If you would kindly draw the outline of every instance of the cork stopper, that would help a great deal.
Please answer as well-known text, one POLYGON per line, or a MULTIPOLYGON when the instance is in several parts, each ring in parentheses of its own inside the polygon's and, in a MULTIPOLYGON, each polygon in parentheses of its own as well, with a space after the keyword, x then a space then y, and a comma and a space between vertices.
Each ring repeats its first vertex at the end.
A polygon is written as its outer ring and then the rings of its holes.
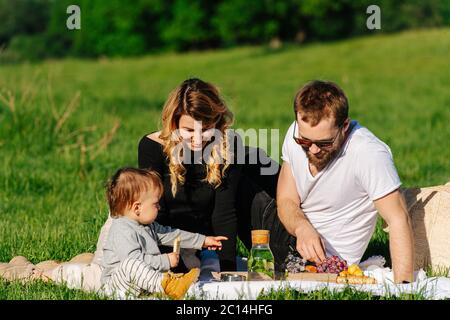
POLYGON ((253 230, 251 231, 252 243, 253 245, 258 244, 268 244, 269 242, 269 230, 253 230))

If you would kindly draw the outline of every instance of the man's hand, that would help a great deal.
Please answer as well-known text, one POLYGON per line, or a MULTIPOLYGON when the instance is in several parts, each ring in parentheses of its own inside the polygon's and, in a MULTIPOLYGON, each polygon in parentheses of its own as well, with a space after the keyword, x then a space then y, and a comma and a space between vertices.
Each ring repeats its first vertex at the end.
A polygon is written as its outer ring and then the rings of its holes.
POLYGON ((324 248, 325 247, 323 241, 318 233, 312 226, 308 221, 304 220, 295 230, 295 235, 297 239, 296 248, 303 258, 313 262, 317 264, 320 263, 326 259, 324 248))
POLYGON ((217 250, 215 249, 221 250, 222 248, 222 244, 221 240, 228 240, 228 238, 223 236, 218 236, 214 237, 212 236, 208 236, 207 238, 206 236, 203 246, 204 248, 208 248, 208 250, 217 250))
POLYGON ((179 262, 180 255, 178 253, 172 252, 170 253, 168 253, 168 255, 170 263, 170 267, 172 268, 178 266, 179 262))

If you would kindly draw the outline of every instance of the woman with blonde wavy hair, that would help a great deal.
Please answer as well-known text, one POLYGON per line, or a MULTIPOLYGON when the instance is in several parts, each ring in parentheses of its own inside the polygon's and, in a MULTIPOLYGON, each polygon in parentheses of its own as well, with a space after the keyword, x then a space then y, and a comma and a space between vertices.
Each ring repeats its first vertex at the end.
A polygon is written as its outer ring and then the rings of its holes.
MULTIPOLYGON (((165 191, 160 203, 160 209, 157 221, 178 228, 182 228, 191 232, 208 232, 225 236, 229 239, 223 242, 223 247, 219 254, 220 270, 236 270, 237 206, 236 202, 238 185, 241 177, 242 167, 234 161, 235 151, 242 147, 237 136, 228 132, 233 120, 233 115, 219 95, 219 90, 213 85, 196 78, 185 81, 170 93, 162 112, 161 130, 144 136, 139 143, 138 154, 139 167, 153 169, 161 175, 165 191)), ((184 265, 178 270, 183 271, 184 265)))

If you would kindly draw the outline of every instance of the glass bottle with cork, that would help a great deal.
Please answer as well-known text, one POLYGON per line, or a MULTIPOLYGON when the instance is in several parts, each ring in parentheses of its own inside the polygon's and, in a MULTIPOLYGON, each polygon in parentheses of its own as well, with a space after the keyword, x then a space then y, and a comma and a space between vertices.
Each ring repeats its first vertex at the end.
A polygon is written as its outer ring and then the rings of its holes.
POLYGON ((275 279, 274 261, 274 257, 272 252, 269 246, 269 241, 270 237, 269 230, 251 230, 252 242, 252 246, 249 257, 248 262, 248 280, 252 280, 261 279, 261 277, 266 278, 275 279))

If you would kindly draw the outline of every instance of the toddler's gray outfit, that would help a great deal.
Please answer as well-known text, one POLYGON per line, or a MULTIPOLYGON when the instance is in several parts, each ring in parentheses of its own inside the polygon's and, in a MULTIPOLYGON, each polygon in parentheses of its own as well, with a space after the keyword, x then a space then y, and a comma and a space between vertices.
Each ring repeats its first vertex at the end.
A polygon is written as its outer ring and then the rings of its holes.
POLYGON ((104 289, 109 295, 115 293, 121 295, 127 293, 137 296, 143 291, 152 292, 163 292, 161 285, 163 273, 170 270, 170 263, 168 254, 161 254, 158 245, 172 246, 175 239, 179 236, 181 240, 181 247, 186 248, 201 249, 206 237, 200 234, 192 233, 169 227, 163 226, 155 222, 149 225, 142 225, 136 221, 123 216, 113 219, 113 221, 103 250, 103 258, 102 263, 103 269, 101 278, 101 282, 104 289))

